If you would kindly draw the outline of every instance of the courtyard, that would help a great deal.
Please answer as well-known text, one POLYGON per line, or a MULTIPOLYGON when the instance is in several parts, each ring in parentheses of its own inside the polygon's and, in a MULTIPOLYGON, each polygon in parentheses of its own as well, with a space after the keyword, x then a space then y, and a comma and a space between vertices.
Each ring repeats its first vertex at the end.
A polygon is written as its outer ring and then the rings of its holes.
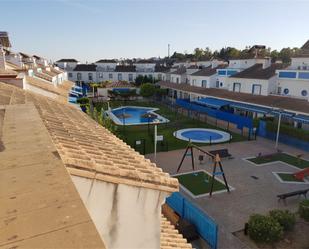
MULTIPOLYGON (((289 172, 294 173, 300 170, 285 163, 275 161, 270 164, 262 166, 256 166, 244 158, 255 157, 260 153, 265 154, 275 153, 278 151, 274 147, 274 142, 261 138, 255 141, 245 141, 226 144, 207 146, 201 147, 205 150, 211 150, 227 148, 234 158, 230 159, 222 160, 223 168, 229 185, 233 186, 234 190, 229 193, 225 192, 216 194, 211 197, 207 196, 195 198, 182 189, 180 191, 190 200, 203 210, 210 216, 215 219, 219 226, 219 248, 249 248, 232 233, 242 230, 250 215, 254 213, 264 214, 273 209, 288 209, 293 212, 297 211, 298 204, 300 199, 297 196, 287 199, 285 206, 284 202, 279 202, 276 195, 302 189, 309 188, 309 184, 285 183, 280 182, 272 172, 289 172)), ((176 171, 185 150, 177 150, 173 151, 157 153, 156 162, 159 167, 173 175, 176 171)), ((309 154, 283 144, 279 144, 279 148, 284 152, 294 155, 303 154, 303 159, 309 159, 309 154)), ((199 153, 195 153, 195 162, 196 170, 204 170, 208 172, 212 172, 212 164, 210 161, 200 165, 198 159, 199 153)), ((192 172, 191 162, 191 158, 186 158, 179 173, 192 172)), ((146 156, 154 162, 154 156, 151 154, 146 156)))

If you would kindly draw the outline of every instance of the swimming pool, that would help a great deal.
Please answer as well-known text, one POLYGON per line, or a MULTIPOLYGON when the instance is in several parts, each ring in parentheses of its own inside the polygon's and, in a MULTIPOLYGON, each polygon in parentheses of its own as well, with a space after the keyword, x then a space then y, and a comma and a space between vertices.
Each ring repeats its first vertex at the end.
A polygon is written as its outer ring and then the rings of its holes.
POLYGON ((156 108, 152 108, 135 106, 121 106, 123 107, 116 108, 106 112, 108 116, 112 119, 115 124, 120 125, 135 125, 152 124, 156 124, 169 122, 169 120, 154 112, 160 109, 156 108))
POLYGON ((229 133, 218 130, 213 129, 197 128, 187 128, 189 129, 184 129, 176 131, 175 131, 173 135, 177 138, 182 140, 194 142, 199 143, 219 143, 228 141, 231 139, 231 135, 229 133))

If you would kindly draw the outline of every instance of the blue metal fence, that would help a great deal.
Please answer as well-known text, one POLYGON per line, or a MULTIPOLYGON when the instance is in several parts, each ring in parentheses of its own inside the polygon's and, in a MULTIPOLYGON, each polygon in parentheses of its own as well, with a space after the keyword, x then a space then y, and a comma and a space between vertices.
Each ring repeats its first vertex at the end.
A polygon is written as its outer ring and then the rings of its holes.
MULTIPOLYGON (((279 137, 279 142, 286 144, 290 146, 298 148, 305 151, 309 151, 309 141, 305 141, 289 136, 284 134, 280 134, 279 137)), ((265 121, 260 120, 259 124, 258 133, 259 136, 267 138, 267 139, 276 140, 276 133, 268 131, 267 130, 265 121)))
POLYGON ((241 116, 219 110, 215 110, 207 107, 196 104, 193 103, 188 100, 182 99, 176 99, 176 104, 186 109, 201 112, 199 113, 204 113, 212 117, 229 122, 236 124, 238 129, 243 129, 243 127, 248 127, 246 128, 252 129, 253 127, 253 122, 251 118, 241 116))
POLYGON ((202 238, 208 242, 212 249, 216 249, 217 247, 218 226, 213 219, 209 217, 206 213, 202 211, 197 207, 189 201, 178 192, 176 192, 166 199, 166 203, 183 218, 187 220, 195 226, 197 231, 202 238))

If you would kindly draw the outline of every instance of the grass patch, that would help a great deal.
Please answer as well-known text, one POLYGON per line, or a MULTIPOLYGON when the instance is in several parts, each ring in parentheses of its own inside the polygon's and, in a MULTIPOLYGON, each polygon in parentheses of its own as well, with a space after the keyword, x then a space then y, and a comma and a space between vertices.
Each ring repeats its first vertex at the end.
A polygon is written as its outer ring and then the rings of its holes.
MULTIPOLYGON (((200 172, 193 172, 186 174, 175 176, 179 181, 181 185, 182 185, 192 193, 192 194, 197 195, 206 194, 210 192, 211 184, 212 181, 211 176, 203 171, 198 171, 200 172)), ((224 184, 215 179, 213 190, 213 192, 217 191, 224 190, 226 189, 224 184)))
POLYGON ((294 177, 293 174, 294 173, 278 173, 276 174, 280 177, 282 181, 291 182, 304 182, 303 180, 299 180, 294 177))
POLYGON ((273 162, 277 161, 281 161, 283 162, 299 168, 302 169, 309 167, 309 161, 284 153, 276 153, 268 155, 253 158, 247 159, 250 161, 256 164, 261 164, 273 162))
MULTIPOLYGON (((180 129, 191 128, 210 128, 219 130, 223 130, 216 127, 197 120, 195 120, 177 113, 171 110, 164 105, 155 103, 148 101, 110 101, 110 107, 113 109, 122 106, 139 106, 150 107, 160 109, 155 112, 170 120, 170 123, 158 124, 157 129, 158 135, 163 135, 165 142, 162 144, 158 141, 157 151, 175 150, 179 149, 186 148, 188 142, 175 138, 173 135, 174 132, 180 129)), ((148 124, 143 125, 131 126, 117 126, 115 134, 122 139, 131 146, 134 147, 135 140, 145 139, 146 142, 145 147, 145 154, 153 153, 154 149, 154 125, 150 124, 150 128, 148 132, 148 124)), ((232 142, 244 141, 248 139, 241 135, 234 133, 230 132, 232 135, 232 142)), ((95 106, 100 113, 102 106, 104 110, 107 110, 107 103, 97 103, 95 106)), ((143 153, 143 144, 136 147, 137 152, 143 153)), ((199 146, 205 146, 205 143, 200 144, 196 143, 199 146)))

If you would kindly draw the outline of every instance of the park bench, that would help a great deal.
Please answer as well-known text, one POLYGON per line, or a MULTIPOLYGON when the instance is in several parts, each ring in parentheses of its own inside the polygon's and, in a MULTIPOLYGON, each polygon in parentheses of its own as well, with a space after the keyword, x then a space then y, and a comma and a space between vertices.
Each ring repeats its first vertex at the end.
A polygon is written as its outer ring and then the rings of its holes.
POLYGON ((306 195, 309 190, 309 189, 302 189, 304 190, 300 190, 287 193, 278 195, 276 196, 279 198, 278 201, 282 200, 285 201, 285 199, 290 197, 298 195, 299 196, 303 195, 306 199, 306 195))
POLYGON ((228 152, 228 149, 218 149, 220 150, 216 150, 210 151, 208 152, 215 156, 218 154, 220 158, 224 158, 233 159, 232 155, 228 152))

